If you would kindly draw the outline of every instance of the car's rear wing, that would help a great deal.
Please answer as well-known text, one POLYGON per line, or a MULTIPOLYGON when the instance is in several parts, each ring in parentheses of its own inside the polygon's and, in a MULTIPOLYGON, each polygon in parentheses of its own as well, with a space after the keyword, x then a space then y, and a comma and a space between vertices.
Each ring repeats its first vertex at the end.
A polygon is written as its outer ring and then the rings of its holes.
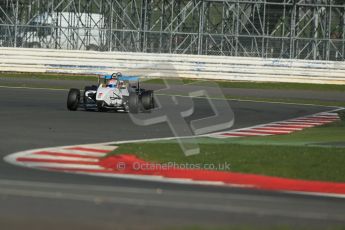
POLYGON ((130 81, 134 82, 135 80, 135 82, 139 81, 139 77, 135 76, 121 76, 117 78, 119 79, 118 80, 126 81, 130 81))
MULTIPOLYGON (((137 76, 122 76, 124 75, 120 76, 116 79, 118 80, 125 81, 139 81, 140 78, 137 76)), ((111 75, 104 75, 100 76, 100 79, 108 79, 106 80, 110 79, 115 78, 111 75)))

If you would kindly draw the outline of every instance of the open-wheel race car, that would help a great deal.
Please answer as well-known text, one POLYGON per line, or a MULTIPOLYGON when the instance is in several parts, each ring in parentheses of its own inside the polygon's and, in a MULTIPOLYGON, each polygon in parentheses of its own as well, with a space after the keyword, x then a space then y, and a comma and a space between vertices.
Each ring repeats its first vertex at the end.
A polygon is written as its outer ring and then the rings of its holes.
POLYGON ((116 111, 121 111, 135 113, 144 111, 148 111, 154 108, 154 92, 151 90, 146 90, 140 87, 139 77, 133 76, 124 76, 119 73, 115 73, 111 75, 100 76, 98 80, 98 85, 86 86, 83 91, 73 88, 69 90, 67 101, 67 108, 72 111, 82 108, 86 110, 95 110, 103 112, 111 110, 116 111))

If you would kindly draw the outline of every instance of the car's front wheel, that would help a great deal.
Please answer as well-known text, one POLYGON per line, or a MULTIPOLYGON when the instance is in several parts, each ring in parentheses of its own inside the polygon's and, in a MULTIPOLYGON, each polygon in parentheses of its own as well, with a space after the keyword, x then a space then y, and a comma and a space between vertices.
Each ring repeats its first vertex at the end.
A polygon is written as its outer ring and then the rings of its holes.
POLYGON ((72 111, 74 111, 78 109, 80 100, 80 90, 78 89, 70 89, 69 93, 68 94, 67 104, 67 108, 72 111))

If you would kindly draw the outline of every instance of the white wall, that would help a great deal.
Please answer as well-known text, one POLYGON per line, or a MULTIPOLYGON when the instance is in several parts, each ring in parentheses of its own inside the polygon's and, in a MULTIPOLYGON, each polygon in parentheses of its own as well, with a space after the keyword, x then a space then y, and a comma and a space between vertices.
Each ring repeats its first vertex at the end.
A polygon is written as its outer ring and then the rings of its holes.
POLYGON ((1 48, 0 49, 0 71, 23 72, 42 72, 65 73, 92 74, 99 74, 117 72, 121 72, 124 74, 134 74, 144 76, 177 77, 250 81, 290 82, 307 83, 338 84, 345 84, 345 62, 318 61, 304 60, 276 59, 269 59, 240 57, 218 56, 183 55, 177 54, 157 54, 113 52, 79 51, 54 50, 46 49, 1 48))

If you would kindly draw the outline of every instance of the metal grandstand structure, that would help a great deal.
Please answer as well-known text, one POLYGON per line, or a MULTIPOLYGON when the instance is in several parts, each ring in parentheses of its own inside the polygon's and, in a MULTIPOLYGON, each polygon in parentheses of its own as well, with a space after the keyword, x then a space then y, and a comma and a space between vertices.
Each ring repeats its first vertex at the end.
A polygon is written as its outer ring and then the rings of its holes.
POLYGON ((340 0, 0 0, 0 46, 17 47, 37 47, 59 49, 79 49, 107 51, 117 51, 217 55, 246 56, 270 58, 291 58, 321 60, 336 60, 343 61, 345 57, 345 0, 340 0))

